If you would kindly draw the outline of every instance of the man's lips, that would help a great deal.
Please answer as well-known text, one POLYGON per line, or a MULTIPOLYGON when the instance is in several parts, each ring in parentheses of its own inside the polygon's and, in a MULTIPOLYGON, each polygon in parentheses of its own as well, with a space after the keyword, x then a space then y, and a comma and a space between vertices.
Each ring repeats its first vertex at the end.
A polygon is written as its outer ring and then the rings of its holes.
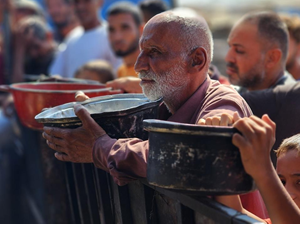
POLYGON ((140 84, 142 85, 149 84, 155 82, 154 80, 145 78, 141 78, 141 80, 140 84))
POLYGON ((227 65, 226 73, 229 74, 233 74, 237 73, 237 70, 235 68, 231 67, 228 67, 227 65))
POLYGON ((114 48, 117 50, 123 50, 122 47, 123 49, 125 44, 122 42, 116 42, 118 43, 114 43, 114 48))

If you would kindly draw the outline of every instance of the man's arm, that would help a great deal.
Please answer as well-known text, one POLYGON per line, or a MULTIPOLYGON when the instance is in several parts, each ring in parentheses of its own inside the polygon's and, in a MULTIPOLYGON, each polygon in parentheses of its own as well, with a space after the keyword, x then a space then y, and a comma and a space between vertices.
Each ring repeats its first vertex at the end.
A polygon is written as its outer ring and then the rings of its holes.
POLYGON ((120 89, 128 93, 143 93, 140 84, 141 80, 140 78, 132 77, 121 77, 123 78, 118 78, 112 81, 110 81, 106 83, 106 87, 110 87, 114 89, 120 89))
MULTIPOLYGON (((140 178, 146 177, 147 160, 148 152, 148 141, 143 141, 139 139, 135 138, 120 139, 118 140, 110 138, 101 127, 97 124, 84 107, 80 105, 76 105, 74 108, 76 114, 82 122, 82 126, 75 129, 64 129, 49 127, 44 127, 44 131, 43 136, 47 141, 49 147, 56 151, 55 156, 58 160, 75 162, 80 163, 94 163, 96 167, 100 168, 110 173, 118 185, 124 185, 130 181, 140 178)), ((78 92, 76 98, 78 99, 85 100, 83 92, 78 92)))

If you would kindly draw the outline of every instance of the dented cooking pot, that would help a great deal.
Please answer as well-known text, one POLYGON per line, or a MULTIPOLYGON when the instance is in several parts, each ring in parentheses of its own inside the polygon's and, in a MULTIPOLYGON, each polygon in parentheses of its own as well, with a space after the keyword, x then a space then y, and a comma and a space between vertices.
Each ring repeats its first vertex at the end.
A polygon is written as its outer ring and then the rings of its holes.
POLYGON ((36 114, 40 113, 42 109, 52 107, 69 102, 74 101, 75 97, 75 93, 80 90, 84 92, 87 96, 92 97, 107 95, 118 94, 123 92, 120 90, 112 90, 111 88, 107 88, 102 84, 71 83, 57 82, 41 82, 43 83, 35 82, 27 83, 17 83, 10 85, 0 85, 0 91, 3 91, 12 93, 14 100, 14 104, 19 118, 22 124, 27 127, 38 130, 43 128, 42 124, 37 123, 34 118, 36 114))
POLYGON ((143 130, 143 119, 153 119, 157 118, 159 106, 161 102, 161 99, 155 101, 151 101, 142 94, 117 94, 115 95, 111 95, 92 98, 83 102, 74 102, 61 105, 44 111, 35 117, 36 121, 46 126, 64 128, 76 128, 82 125, 82 123, 79 118, 75 115, 74 108, 74 104, 81 104, 87 109, 91 116, 106 132, 111 138, 131 138, 136 137, 145 140, 148 138, 148 132, 143 130))
POLYGON ((242 164, 239 151, 232 143, 232 136, 237 130, 231 127, 221 127, 205 126, 186 124, 156 120, 144 120, 144 127, 149 133, 149 150, 147 170, 147 178, 149 183, 156 186, 186 192, 190 194, 205 195, 237 194, 249 192, 255 190, 254 180, 245 171, 242 164))

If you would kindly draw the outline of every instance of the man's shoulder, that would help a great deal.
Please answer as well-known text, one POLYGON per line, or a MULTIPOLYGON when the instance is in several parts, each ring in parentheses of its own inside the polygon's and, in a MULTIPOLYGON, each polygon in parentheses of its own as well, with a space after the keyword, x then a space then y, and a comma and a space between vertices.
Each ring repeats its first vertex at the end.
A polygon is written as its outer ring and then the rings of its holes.
POLYGON ((240 98, 240 94, 237 92, 240 91, 240 87, 236 86, 229 85, 223 84, 222 84, 218 81, 214 80, 211 80, 210 83, 209 87, 208 87, 206 95, 224 95, 231 94, 240 98))
POLYGON ((204 101, 204 104, 212 104, 217 108, 223 108, 223 107, 242 111, 245 116, 251 115, 253 113, 252 112, 249 106, 242 96, 230 85, 227 85, 221 84, 217 81, 211 81, 211 82, 207 90, 204 101))

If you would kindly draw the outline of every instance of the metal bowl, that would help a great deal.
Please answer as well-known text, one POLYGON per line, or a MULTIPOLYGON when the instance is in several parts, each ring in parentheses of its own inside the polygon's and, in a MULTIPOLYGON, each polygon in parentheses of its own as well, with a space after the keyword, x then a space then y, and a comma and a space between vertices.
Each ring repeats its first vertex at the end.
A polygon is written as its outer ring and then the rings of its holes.
POLYGON ((137 137, 141 139, 146 140, 148 136, 147 132, 143 130, 143 119, 153 119, 157 118, 159 103, 160 105, 161 100, 151 101, 142 94, 118 94, 114 95, 110 95, 92 98, 81 103, 75 102, 64 104, 44 111, 35 117, 36 121, 43 124, 45 126, 65 128, 76 128, 82 125, 81 120, 74 114, 74 104, 81 104, 88 110, 92 117, 107 133, 107 134, 113 138, 126 138, 137 137))
POLYGON ((254 181, 245 171, 242 164, 239 151, 232 143, 232 135, 238 130, 228 127, 223 127, 203 126, 170 122, 158 120, 144 120, 144 127, 149 133, 149 150, 147 172, 147 178, 150 184, 157 186, 200 195, 221 194, 237 194, 249 192, 255 189, 254 181))

